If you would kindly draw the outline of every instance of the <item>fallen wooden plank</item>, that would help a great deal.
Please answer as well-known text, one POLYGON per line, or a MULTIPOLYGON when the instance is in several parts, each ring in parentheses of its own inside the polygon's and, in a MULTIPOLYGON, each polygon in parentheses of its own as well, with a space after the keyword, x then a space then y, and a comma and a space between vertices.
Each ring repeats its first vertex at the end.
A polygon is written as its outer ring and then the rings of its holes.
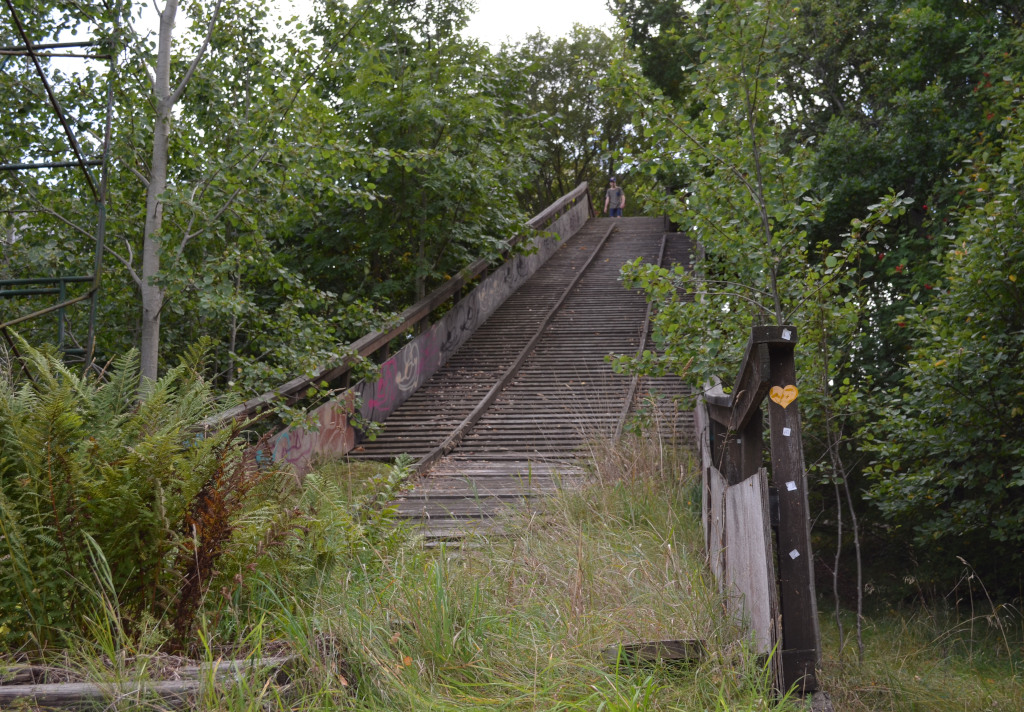
MULTIPOLYGON (((81 709, 103 706, 116 699, 157 697, 173 708, 184 708, 212 682, 221 683, 240 680, 247 675, 260 672, 279 685, 288 682, 285 667, 293 659, 289 657, 273 657, 222 661, 179 667, 171 672, 179 678, 172 680, 117 682, 77 682, 0 684, 0 708, 10 707, 22 701, 39 708, 81 709)), ((66 670, 55 670, 41 666, 20 666, 13 668, 12 680, 39 680, 54 672, 69 674, 66 670)))
POLYGON ((647 663, 665 662, 686 663, 691 664, 699 662, 706 656, 706 648, 703 641, 695 639, 682 639, 614 645, 602 651, 602 658, 606 664, 612 665, 621 664, 628 664, 633 665, 647 663))
POLYGON ((0 686, 0 707, 7 707, 23 702, 38 708, 83 709, 104 705, 117 698, 136 698, 157 697, 172 708, 179 709, 185 707, 200 693, 202 682, 198 680, 179 680, 173 681, 134 683, 61 683, 0 686))

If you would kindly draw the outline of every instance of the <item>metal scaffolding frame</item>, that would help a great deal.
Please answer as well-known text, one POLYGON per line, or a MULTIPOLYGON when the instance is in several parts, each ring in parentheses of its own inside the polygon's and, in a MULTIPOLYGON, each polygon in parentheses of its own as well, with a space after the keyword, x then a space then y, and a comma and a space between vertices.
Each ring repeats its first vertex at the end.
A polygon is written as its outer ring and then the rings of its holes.
MULTIPOLYGON (((102 275, 105 238, 116 53, 113 43, 91 41, 73 42, 33 43, 22 19, 12 0, 3 0, 21 44, 13 47, 0 47, 0 57, 26 57, 30 59, 46 93, 51 109, 63 128, 68 148, 75 158, 71 161, 0 164, 0 171, 44 170, 74 168, 80 169, 95 201, 97 213, 95 236, 95 250, 92 274, 54 277, 34 277, 0 280, 0 298, 14 298, 34 296, 53 296, 57 303, 0 323, 0 331, 16 355, 18 351, 9 331, 11 327, 56 312, 58 317, 57 344, 65 355, 82 356, 86 369, 92 366, 95 356, 95 345, 97 310, 102 275), (41 58, 68 58, 107 59, 110 64, 107 74, 106 103, 101 157, 97 159, 86 158, 65 112, 46 73, 41 58), (65 348, 65 309, 85 301, 89 302, 88 334, 84 348, 65 348), (68 284, 88 283, 87 292, 69 298, 67 293, 68 284), (98 52, 69 52, 65 50, 99 48, 98 52), (93 171, 99 168, 99 178, 93 171)), ((111 10, 116 32, 120 14, 119 0, 107 0, 106 9, 111 10)))

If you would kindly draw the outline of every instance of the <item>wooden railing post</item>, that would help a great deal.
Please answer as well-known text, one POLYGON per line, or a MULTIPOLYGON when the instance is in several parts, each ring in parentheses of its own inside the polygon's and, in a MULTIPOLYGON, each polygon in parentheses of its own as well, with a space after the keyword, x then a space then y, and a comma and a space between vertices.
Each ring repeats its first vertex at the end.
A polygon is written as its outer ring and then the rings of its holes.
POLYGON ((755 339, 769 345, 771 397, 768 402, 772 472, 772 481, 778 492, 779 510, 777 546, 780 604, 783 624, 781 654, 783 689, 796 685, 800 691, 814 691, 818 689, 815 671, 821 653, 811 547, 807 481, 803 454, 794 351, 797 335, 794 326, 755 327, 755 339))
POLYGON ((821 654, 812 561, 806 477, 803 457, 794 355, 797 333, 793 326, 754 327, 731 394, 726 394, 717 378, 706 387, 699 413, 708 440, 700 446, 706 479, 703 508, 708 550, 716 576, 723 575, 725 591, 735 588, 752 599, 745 603, 747 611, 771 609, 771 623, 758 634, 765 640, 777 641, 781 622, 781 634, 774 663, 777 689, 784 692, 794 687, 802 693, 817 691, 816 667, 821 654), (732 492, 741 492, 764 466, 762 401, 768 396, 771 472, 775 493, 765 492, 764 510, 747 501, 740 510, 733 510, 739 500, 732 492), (768 566, 755 565, 753 559, 735 556, 735 551, 751 552, 762 549, 762 524, 767 528, 769 519, 775 527, 774 557, 770 534, 764 547, 768 566), (750 541, 723 540, 733 530, 743 530, 750 541), (716 513, 715 487, 725 490, 720 513, 716 513), (769 515, 767 501, 778 500, 777 517, 769 515), (772 582, 766 589, 758 583, 766 571, 772 582), (725 532, 719 542, 711 530, 725 532), (737 529, 735 523, 742 520, 745 526, 737 529), (726 523, 723 529, 716 517, 726 523))

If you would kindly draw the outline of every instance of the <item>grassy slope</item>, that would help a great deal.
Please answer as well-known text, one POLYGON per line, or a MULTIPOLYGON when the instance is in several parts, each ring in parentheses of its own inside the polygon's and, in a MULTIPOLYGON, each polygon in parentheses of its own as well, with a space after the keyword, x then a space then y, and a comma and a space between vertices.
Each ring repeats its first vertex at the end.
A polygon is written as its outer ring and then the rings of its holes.
MULTIPOLYGON (((544 517, 508 517, 509 538, 475 541, 473 548, 457 553, 410 548, 387 563, 385 577, 334 592, 310 604, 310 608, 333 613, 321 621, 343 645, 349 663, 345 704, 360 709, 473 710, 758 710, 796 706, 769 700, 764 673, 740 643, 740 632, 722 616, 722 601, 706 570, 702 556, 695 483, 687 462, 662 462, 657 446, 632 439, 616 451, 596 451, 594 480, 585 490, 549 500, 544 517), (600 663, 600 650, 617 642, 700 637, 710 652, 704 663, 682 668, 615 669, 600 663)), ((865 621, 866 660, 858 662, 850 640, 840 656, 835 621, 822 614, 825 661, 821 680, 840 710, 1024 710, 1021 617, 1005 607, 999 619, 981 614, 959 620, 947 613, 888 610, 865 621)), ((846 619, 847 636, 854 626, 846 619)))
POLYGON ((721 617, 722 602, 703 564, 695 489, 675 465, 667 477, 641 449, 604 457, 591 487, 550 500, 543 516, 510 516, 505 524, 509 537, 475 541, 462 551, 408 549, 387 564, 383 577, 329 593, 301 607, 331 613, 318 623, 330 627, 332 640, 346 641, 344 653, 356 698, 348 701, 363 709, 455 710, 489 708, 516 710, 768 709, 764 673, 740 643, 740 633, 721 617), (708 645, 708 659, 694 667, 627 669, 602 664, 601 650, 616 643, 698 637, 708 645))
MULTIPOLYGON (((412 540, 397 544, 379 537, 380 548, 348 560, 317 582, 286 577, 251 590, 249 599, 230 606, 213 602, 203 645, 210 660, 224 649, 249 651, 254 658, 285 649, 299 656, 294 684, 281 691, 259 679, 242 682, 222 696, 205 696, 196 708, 214 710, 478 710, 747 710, 796 709, 796 703, 771 701, 764 672, 744 647, 739 630, 722 616, 722 600, 704 565, 692 466, 663 457, 655 445, 631 439, 614 451, 596 451, 593 482, 582 490, 548 500, 544 516, 510 515, 504 525, 509 537, 474 541, 462 551, 425 550, 412 540), (707 659, 689 667, 618 668, 601 662, 601 650, 618 642, 699 637, 707 645, 707 659)), ((821 680, 840 710, 986 710, 1011 712, 1024 709, 1021 616, 1012 608, 988 609, 959 617, 949 612, 888 610, 866 621, 866 660, 860 664, 850 641, 840 656, 834 620, 822 613, 825 659, 821 680)), ((63 662, 89 679, 147 679, 161 665, 145 652, 158 648, 163 636, 140 631, 130 639, 98 619, 92 640, 82 640, 63 662)), ((336 465, 323 469, 342 498, 364 495, 363 471, 336 465)), ((123 699, 111 708, 139 709, 139 700, 123 699)))

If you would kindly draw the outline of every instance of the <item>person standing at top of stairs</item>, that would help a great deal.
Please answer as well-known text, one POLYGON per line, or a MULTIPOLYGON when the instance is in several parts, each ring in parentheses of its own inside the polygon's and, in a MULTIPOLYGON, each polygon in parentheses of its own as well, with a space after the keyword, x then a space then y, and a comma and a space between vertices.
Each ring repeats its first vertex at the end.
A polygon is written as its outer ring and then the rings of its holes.
POLYGON ((604 212, 609 214, 610 217, 622 217, 626 202, 626 198, 623 189, 617 186, 616 179, 613 175, 610 179, 610 185, 606 192, 604 207, 604 212))

